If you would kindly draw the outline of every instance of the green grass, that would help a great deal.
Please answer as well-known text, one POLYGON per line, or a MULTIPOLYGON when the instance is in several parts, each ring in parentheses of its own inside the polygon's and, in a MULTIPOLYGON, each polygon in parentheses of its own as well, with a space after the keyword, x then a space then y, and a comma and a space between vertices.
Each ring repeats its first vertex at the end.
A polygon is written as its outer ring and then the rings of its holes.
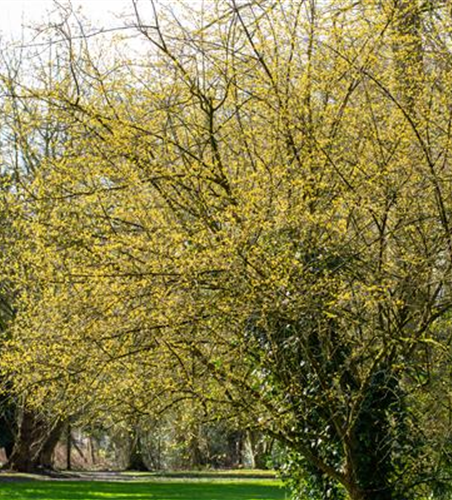
POLYGON ((227 469, 223 470, 211 469, 203 469, 201 470, 182 470, 151 472, 144 472, 130 471, 120 472, 119 475, 126 478, 130 476, 139 477, 151 477, 198 478, 238 478, 267 478, 272 479, 276 477, 275 470, 253 469, 227 469))
POLYGON ((126 482, 120 481, 70 481, 36 480, 3 482, 0 476, 0 500, 285 500, 285 493, 279 481, 268 479, 213 480, 203 479, 170 480, 166 478, 157 480, 139 481, 135 480, 126 482))

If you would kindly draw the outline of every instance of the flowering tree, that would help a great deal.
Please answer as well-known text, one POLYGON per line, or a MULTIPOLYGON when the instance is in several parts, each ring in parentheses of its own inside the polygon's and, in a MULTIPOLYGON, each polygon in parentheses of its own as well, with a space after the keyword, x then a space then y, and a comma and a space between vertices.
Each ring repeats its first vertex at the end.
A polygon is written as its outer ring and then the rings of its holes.
POLYGON ((54 144, 57 154, 44 157, 34 182, 11 193, 10 205, 21 237, 19 266, 13 274, 22 285, 21 307, 2 357, 3 373, 36 404, 46 404, 63 414, 82 407, 93 414, 158 413, 179 402, 193 400, 205 413, 232 415, 282 441, 291 452, 291 474, 324 497, 347 495, 353 499, 392 499, 425 494, 448 480, 450 393, 449 371, 452 243, 451 228, 450 140, 452 123, 450 21, 445 6, 430 7, 419 2, 264 0, 244 3, 232 0, 211 5, 187 24, 152 5, 148 17, 135 2, 133 27, 150 47, 142 61, 100 56, 85 31, 81 41, 61 25, 53 43, 62 43, 59 78, 50 85, 22 83, 20 95, 11 96, 12 101, 39 103, 30 115, 24 107, 22 120, 32 129, 42 127, 43 116, 51 116, 65 131, 54 144))

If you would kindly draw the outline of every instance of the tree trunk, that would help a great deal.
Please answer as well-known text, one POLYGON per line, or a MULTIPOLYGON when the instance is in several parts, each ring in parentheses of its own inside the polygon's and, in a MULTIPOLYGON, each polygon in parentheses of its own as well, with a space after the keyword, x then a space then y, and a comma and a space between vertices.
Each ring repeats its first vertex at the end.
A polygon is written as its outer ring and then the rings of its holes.
POLYGON ((371 498, 366 495, 364 491, 355 486, 351 486, 348 490, 349 495, 351 500, 371 500, 371 498))
POLYGON ((97 461, 96 458, 96 453, 94 440, 92 436, 90 436, 89 439, 89 446, 91 462, 92 466, 95 466, 97 461))
POLYGON ((392 500, 393 498, 391 492, 387 491, 365 491, 354 485, 348 489, 350 500, 392 500))
POLYGON ((66 431, 66 468, 69 472, 72 468, 72 463, 71 459, 72 453, 72 430, 70 422, 67 422, 66 431))
POLYGON ((4 448, 7 460, 9 461, 14 448, 14 441, 10 440, 4 447, 4 448))
POLYGON ((129 463, 127 468, 128 470, 143 471, 149 470, 144 461, 141 448, 141 441, 139 435, 137 431, 133 437, 131 444, 129 459, 129 463))
POLYGON ((269 467, 267 463, 268 458, 271 453, 273 444, 273 439, 269 439, 262 435, 259 431, 253 430, 246 430, 246 443, 249 451, 251 468, 265 469, 269 467))
POLYGON ((37 465, 42 469, 47 470, 51 470, 53 467, 53 453, 58 442, 61 436, 64 429, 65 425, 64 421, 58 420, 49 433, 42 445, 36 460, 37 465))
POLYGON ((34 412, 27 409, 22 409, 20 413, 18 425, 18 432, 12 449, 5 467, 20 472, 34 472, 39 470, 52 468, 52 458, 53 452, 63 429, 63 424, 59 421, 51 425, 34 412))
POLYGON ((246 433, 246 441, 249 452, 249 459, 250 463, 249 464, 252 470, 256 468, 256 460, 255 453, 254 438, 253 434, 251 430, 247 430, 246 433))
POLYGON ((23 409, 20 416, 20 420, 17 434, 13 449, 6 465, 6 468, 21 472, 32 472, 36 470, 36 465, 33 461, 32 457, 35 455, 36 449, 36 436, 39 424, 34 413, 29 411, 30 410, 23 409))

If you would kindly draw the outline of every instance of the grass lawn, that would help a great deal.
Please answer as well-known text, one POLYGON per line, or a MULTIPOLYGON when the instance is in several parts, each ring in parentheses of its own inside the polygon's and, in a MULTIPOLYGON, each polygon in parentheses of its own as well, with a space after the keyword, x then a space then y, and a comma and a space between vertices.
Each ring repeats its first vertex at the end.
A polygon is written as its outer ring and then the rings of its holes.
POLYGON ((112 481, 66 480, 2 480, 0 475, 0 500, 284 500, 286 497, 279 481, 268 479, 190 479, 151 478, 146 480, 112 481))

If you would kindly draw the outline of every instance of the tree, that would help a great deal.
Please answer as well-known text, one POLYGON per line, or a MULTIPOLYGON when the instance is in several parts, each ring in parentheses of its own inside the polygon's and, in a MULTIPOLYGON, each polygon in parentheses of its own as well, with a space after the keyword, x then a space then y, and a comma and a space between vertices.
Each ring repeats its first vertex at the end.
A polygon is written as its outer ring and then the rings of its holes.
MULTIPOLYGON (((21 244, 24 234, 19 227, 14 225, 15 208, 22 189, 27 190, 44 156, 49 158, 55 155, 54 147, 57 134, 61 141, 61 130, 54 122, 51 128, 49 117, 40 106, 39 111, 24 100, 17 99, 17 95, 21 93, 18 75, 23 75, 24 61, 14 55, 17 49, 14 45, 8 48, 8 55, 2 55, 2 112, 1 116, 2 138, 1 150, 2 166, 0 173, 0 212, 1 216, 0 233, 0 247, 2 254, 2 278, 0 284, 0 341, 4 349, 10 336, 11 328, 21 304, 19 299, 25 282, 29 293, 33 293, 28 281, 23 279, 22 271, 28 274, 27 264, 21 260, 21 244)), ((64 427, 64 421, 44 409, 31 408, 23 394, 15 394, 9 380, 2 380, 0 403, 1 444, 5 447, 7 462, 4 467, 26 472, 51 469, 53 452, 64 427)), ((54 68, 50 68, 49 78, 54 68)))
MULTIPOLYGON (((5 449, 7 461, 5 467, 28 472, 37 469, 50 469, 52 465, 52 454, 61 433, 62 423, 57 419, 46 418, 45 413, 28 408, 25 400, 14 393, 10 383, 6 380, 3 385, 0 397, 0 446, 5 449)), ((6 344, 10 326, 15 319, 16 291, 11 280, 6 276, 1 285, 0 308, 0 326, 1 342, 6 344)), ((15 238, 12 230, 7 204, 2 204, 1 245, 3 253, 8 255, 7 260, 16 258, 12 243, 15 238)), ((11 188, 11 184, 5 174, 2 194, 7 193, 11 188)))
POLYGON ((449 482, 450 447, 450 329, 452 244, 450 226, 451 51, 446 35, 451 24, 444 5, 428 9, 415 2, 262 0, 244 3, 233 0, 214 4, 187 25, 152 7, 149 21, 135 2, 135 27, 150 47, 142 63, 98 58, 85 32, 78 59, 74 61, 75 35, 65 54, 68 82, 43 89, 24 84, 21 98, 45 104, 55 121, 64 125, 65 139, 60 156, 44 159, 37 177, 17 203, 17 225, 34 238, 24 239, 21 251, 38 293, 23 292, 21 310, 1 362, 17 390, 26 390, 35 404, 49 404, 62 415, 82 406, 96 414, 159 413, 180 402, 193 399, 202 411, 229 415, 283 442, 292 452, 294 466, 309 470, 318 492, 360 500, 417 498, 449 482))

